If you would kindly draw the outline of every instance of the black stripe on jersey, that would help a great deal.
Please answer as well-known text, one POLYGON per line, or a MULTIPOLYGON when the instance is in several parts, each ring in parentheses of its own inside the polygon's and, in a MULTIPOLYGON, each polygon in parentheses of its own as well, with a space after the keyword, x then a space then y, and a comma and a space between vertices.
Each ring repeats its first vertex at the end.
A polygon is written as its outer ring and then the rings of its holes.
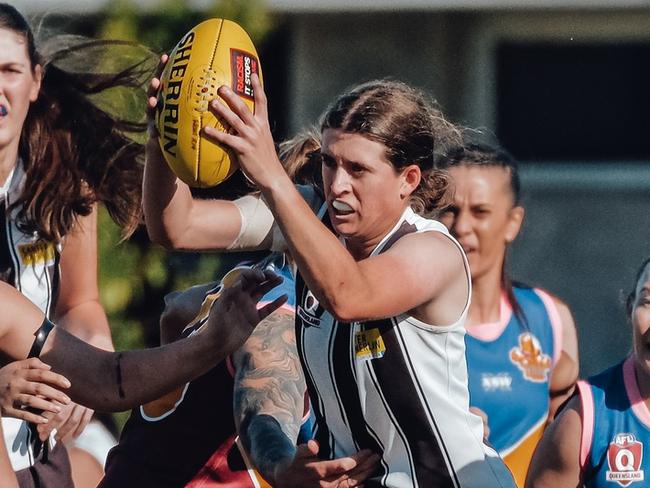
POLYGON ((436 486, 461 486, 453 469, 449 455, 432 413, 422 401, 423 392, 413 372, 413 368, 406 348, 402 354, 403 339, 398 326, 393 319, 367 322, 367 328, 377 327, 380 331, 385 347, 384 358, 368 361, 377 380, 377 386, 386 402, 386 406, 392 413, 399 429, 403 432, 407 449, 411 452, 415 469, 414 476, 420 487, 425 488, 436 486))
MULTIPOLYGON (((8 239, 6 241, 8 245, 10 250, 11 256, 14 262, 14 282, 13 284, 16 289, 22 292, 21 275, 21 268, 20 270, 21 263, 19 257, 16 252, 12 227, 11 223, 11 219, 9 218, 6 225, 8 239)), ((8 200, 5 200, 8 207, 9 205, 8 200)))
POLYGON ((400 238, 406 235, 417 232, 417 227, 413 224, 406 221, 403 221, 399 227, 395 232, 382 247, 380 252, 384 252, 394 245, 400 238))
POLYGON ((11 255, 10 245, 8 232, 8 226, 9 224, 6 213, 6 207, 4 201, 0 207, 0 281, 4 281, 14 286, 16 273, 15 265, 11 255))
POLYGON ((353 336, 354 329, 350 324, 334 321, 334 331, 335 339, 330 358, 330 376, 336 389, 342 418, 347 422, 347 426, 358 450, 363 449, 369 449, 380 455, 384 451, 379 443, 370 435, 362 410, 354 366, 355 358, 353 336))
MULTIPOLYGON (((334 441, 332 435, 327 426, 327 422, 324 413, 323 403, 314 381, 307 361, 305 357, 304 339, 305 331, 307 327, 298 314, 295 315, 295 329, 297 350, 305 377, 306 384, 315 418, 316 422, 316 433, 315 440, 320 444, 319 457, 326 459, 330 458, 334 441)), ((303 303, 307 288, 299 272, 296 275, 296 310, 303 303)))

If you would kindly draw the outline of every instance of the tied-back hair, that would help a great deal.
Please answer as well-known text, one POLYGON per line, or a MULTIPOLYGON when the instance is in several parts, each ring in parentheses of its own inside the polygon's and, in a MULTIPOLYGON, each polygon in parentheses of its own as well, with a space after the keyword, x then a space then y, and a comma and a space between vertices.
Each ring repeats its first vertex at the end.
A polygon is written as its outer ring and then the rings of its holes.
POLYGON ((19 154, 26 173, 21 197, 8 208, 17 210, 18 224, 23 231, 37 232, 41 239, 58 242, 72 229, 78 217, 90 214, 95 203, 102 202, 112 218, 122 229, 125 237, 133 232, 141 220, 141 192, 146 124, 144 117, 146 102, 146 85, 155 68, 157 57, 150 51, 136 44, 125 41, 94 40, 70 35, 53 36, 37 47, 28 24, 14 8, 6 4, 0 4, 0 28, 13 30, 26 40, 32 71, 38 63, 43 67, 43 78, 38 100, 31 105, 21 133, 19 154))
MULTIPOLYGON (((517 162, 509 152, 500 146, 477 142, 468 142, 464 145, 452 148, 445 159, 444 166, 448 168, 460 166, 489 167, 501 168, 508 174, 509 180, 508 186, 512 196, 513 206, 519 206, 521 202, 521 186, 517 162)), ((521 287, 527 287, 526 285, 513 281, 506 271, 506 260, 504 259, 501 274, 501 286, 514 313, 524 327, 528 328, 528 322, 525 315, 514 294, 514 286, 521 287)))
POLYGON ((340 96, 328 109, 322 118, 321 129, 340 129, 345 132, 358 134, 385 145, 387 158, 398 171, 414 163, 420 168, 422 175, 421 183, 411 196, 411 206, 417 213, 428 214, 446 205, 448 200, 449 180, 447 173, 439 168, 439 163, 450 147, 460 144, 461 134, 454 124, 446 120, 436 103, 431 101, 420 91, 402 82, 391 80, 375 80, 357 86, 340 96))
POLYGON ((311 185, 315 187, 322 193, 323 189, 320 152, 321 146, 321 140, 319 132, 313 127, 309 127, 290 139, 283 141, 279 146, 279 158, 291 180, 296 184, 311 185))
POLYGON ((647 257, 642 263, 637 272, 635 277, 634 286, 628 294, 625 300, 625 306, 627 315, 630 320, 633 311, 636 298, 636 292, 639 282, 642 278, 643 274, 650 263, 650 257, 647 257))

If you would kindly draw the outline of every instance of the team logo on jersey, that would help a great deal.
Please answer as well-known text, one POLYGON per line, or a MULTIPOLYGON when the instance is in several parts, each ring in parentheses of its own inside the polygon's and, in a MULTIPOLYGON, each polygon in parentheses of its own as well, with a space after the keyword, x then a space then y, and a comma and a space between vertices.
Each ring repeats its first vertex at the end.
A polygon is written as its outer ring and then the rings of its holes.
POLYGON ((525 379, 534 382, 546 382, 551 368, 552 362, 550 357, 542 351, 540 343, 535 336, 528 332, 519 335, 519 346, 511 349, 510 354, 510 361, 514 364, 521 370, 525 379))
POLYGON ((307 289, 302 304, 298 306, 296 313, 303 320, 305 327, 320 327, 321 322, 321 318, 324 312, 324 308, 320 306, 319 302, 313 294, 307 289))
POLYGON ((609 469, 606 473, 606 480, 609 482, 614 482, 624 487, 636 482, 644 480, 644 472, 640 467, 643 455, 643 444, 637 440, 633 434, 627 433, 619 433, 609 445, 607 453, 607 457, 609 469))
POLYGON ((355 355, 357 359, 363 361, 380 358, 384 356, 386 348, 378 328, 374 328, 367 330, 360 330, 355 333, 355 355))

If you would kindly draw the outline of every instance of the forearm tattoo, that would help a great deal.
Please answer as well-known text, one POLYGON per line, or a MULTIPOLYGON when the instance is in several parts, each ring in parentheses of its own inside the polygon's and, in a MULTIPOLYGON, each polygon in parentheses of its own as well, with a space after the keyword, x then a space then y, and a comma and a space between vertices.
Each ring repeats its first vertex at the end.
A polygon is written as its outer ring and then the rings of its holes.
POLYGON ((244 444, 249 451, 257 467, 263 472, 273 466, 279 456, 293 456, 294 448, 304 413, 305 382, 296 348, 294 318, 293 314, 277 312, 268 317, 259 325, 243 347, 234 356, 237 373, 235 378, 234 395, 235 418, 239 420, 239 434, 244 444))

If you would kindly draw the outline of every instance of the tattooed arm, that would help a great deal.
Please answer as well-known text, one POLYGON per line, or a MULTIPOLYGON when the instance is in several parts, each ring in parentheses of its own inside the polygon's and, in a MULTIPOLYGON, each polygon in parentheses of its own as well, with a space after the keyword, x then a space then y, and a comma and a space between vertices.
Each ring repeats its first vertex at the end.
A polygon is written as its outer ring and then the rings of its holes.
POLYGON ((295 335, 294 314, 285 309, 280 309, 265 319, 242 347, 233 356, 236 372, 234 390, 234 415, 240 436, 256 467, 267 480, 274 480, 273 471, 277 464, 283 461, 291 461, 295 455, 296 443, 304 412, 304 398, 306 386, 296 348, 295 335))

